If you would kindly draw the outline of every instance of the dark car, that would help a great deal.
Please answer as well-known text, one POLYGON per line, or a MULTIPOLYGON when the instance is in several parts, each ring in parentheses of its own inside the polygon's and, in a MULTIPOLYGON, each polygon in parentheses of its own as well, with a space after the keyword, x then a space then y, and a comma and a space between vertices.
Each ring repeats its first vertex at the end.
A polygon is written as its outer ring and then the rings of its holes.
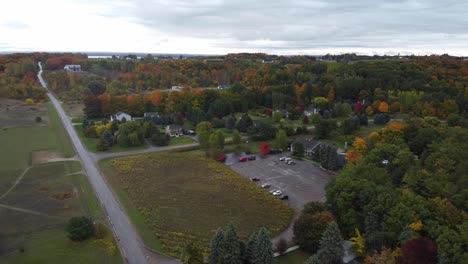
POLYGON ((256 156, 250 156, 249 155, 248 160, 256 160, 256 156))
POLYGON ((282 152, 282 150, 276 149, 271 149, 269 152, 269 154, 281 154, 282 152))
POLYGON ((218 158, 217 161, 221 162, 225 162, 226 160, 226 156, 222 156, 218 158))
POLYGON ((288 195, 283 195, 278 198, 281 200, 288 200, 289 199, 288 195))
POLYGON ((256 182, 260 181, 260 179, 255 177, 249 179, 252 180, 250 181, 256 182))
POLYGON ((239 160, 239 162, 246 162, 248 160, 247 157, 240 157, 239 160))

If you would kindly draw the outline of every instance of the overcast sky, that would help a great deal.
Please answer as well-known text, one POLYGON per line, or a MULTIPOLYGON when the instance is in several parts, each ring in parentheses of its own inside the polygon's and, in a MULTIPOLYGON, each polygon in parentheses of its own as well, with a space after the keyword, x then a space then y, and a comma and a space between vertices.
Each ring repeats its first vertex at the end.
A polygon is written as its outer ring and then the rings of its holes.
POLYGON ((370 54, 397 53, 468 55, 468 0, 387 1, 379 0, 339 0, 317 1, 295 0, 152 0, 9 0, 2 2, 2 13, 0 17, 0 51, 85 51, 206 54, 222 54, 234 52, 264 52, 272 54, 319 54, 353 52, 370 54))

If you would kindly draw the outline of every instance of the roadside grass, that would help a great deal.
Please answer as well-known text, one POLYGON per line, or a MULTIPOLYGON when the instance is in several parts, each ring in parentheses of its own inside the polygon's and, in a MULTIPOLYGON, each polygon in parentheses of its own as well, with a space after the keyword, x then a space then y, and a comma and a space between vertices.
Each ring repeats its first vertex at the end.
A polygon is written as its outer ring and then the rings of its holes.
POLYGON ((17 250, 10 254, 2 256, 2 263, 20 264, 37 263, 68 263, 72 264, 77 263, 123 263, 119 255, 114 253, 110 257, 108 252, 118 250, 112 248, 112 244, 106 245, 106 243, 113 243, 113 239, 110 233, 106 235, 104 239, 91 239, 78 243, 70 241, 63 230, 56 229, 46 230, 24 235, 21 239, 24 252, 17 250))
MULTIPOLYGON (((98 153, 101 152, 97 150, 97 144, 99 139, 85 137, 84 132, 81 125, 75 125, 73 126, 77 134, 81 141, 85 146, 87 150, 94 153, 98 153)), ((123 147, 117 144, 114 145, 108 150, 104 152, 108 153, 121 152, 125 151, 138 150, 145 149, 149 147, 145 142, 143 145, 134 147, 123 147)))
POLYGON ((182 136, 178 137, 171 137, 169 143, 170 146, 177 145, 181 145, 194 143, 197 142, 193 139, 187 136, 182 136))
POLYGON ((67 158, 68 157, 73 156, 75 153, 74 149, 69 137, 62 124, 57 112, 51 103, 47 103, 47 108, 49 113, 50 119, 51 120, 50 125, 52 129, 55 133, 55 135, 59 137, 59 140, 61 149, 67 158))
POLYGON ((281 256, 278 256, 275 260, 275 264, 302 264, 313 255, 309 253, 300 250, 296 250, 281 256))
POLYGON ((187 243, 193 242, 203 248, 206 254, 212 236, 219 227, 225 228, 230 222, 235 225, 239 236, 245 240, 252 232, 264 226, 271 232, 273 237, 289 225, 293 215, 293 210, 280 200, 272 196, 265 190, 242 177, 225 166, 213 160, 205 158, 200 151, 178 153, 153 153, 115 158, 100 161, 100 166, 119 198, 140 234, 147 245, 158 251, 178 257, 187 243))

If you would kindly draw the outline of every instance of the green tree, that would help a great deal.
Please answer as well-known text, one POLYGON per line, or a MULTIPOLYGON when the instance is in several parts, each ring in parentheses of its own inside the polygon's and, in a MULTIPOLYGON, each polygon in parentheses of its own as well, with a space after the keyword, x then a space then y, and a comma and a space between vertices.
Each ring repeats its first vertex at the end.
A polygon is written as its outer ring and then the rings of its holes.
POLYGON ((90 218, 83 216, 81 217, 72 217, 68 222, 66 229, 69 238, 74 241, 81 241, 86 239, 94 235, 95 229, 93 222, 90 218))
POLYGON ((293 227, 294 237, 294 241, 304 250, 313 253, 318 249, 320 240, 322 234, 325 230, 330 222, 334 220, 330 212, 325 211, 323 212, 319 212, 312 214, 302 214, 295 222, 293 227))
POLYGON ((231 223, 228 227, 224 241, 223 246, 224 249, 222 259, 223 257, 223 262, 221 263, 230 264, 241 264, 241 254, 240 243, 238 239, 236 231, 233 225, 231 223))
POLYGON ((299 157, 303 157, 304 155, 304 148, 303 144, 299 142, 295 142, 293 145, 293 155, 299 157))
POLYGON ((275 146, 275 148, 279 149, 284 150, 287 148, 288 142, 288 138, 286 132, 282 129, 281 129, 276 133, 275 142, 274 140, 275 146))
POLYGON ((329 223, 320 241, 320 248, 317 253, 320 263, 327 264, 339 264, 343 263, 342 258, 344 256, 343 241, 340 231, 336 222, 332 221, 334 222, 329 223))
POLYGON ((256 263, 254 262, 255 258, 255 255, 257 251, 258 237, 256 232, 253 232, 249 238, 247 242, 246 247, 244 259, 248 261, 248 263, 256 263))
POLYGON ((320 119, 318 120, 317 121, 315 127, 316 134, 319 139, 324 139, 328 137, 331 132, 335 129, 336 129, 337 125, 335 120, 325 119, 320 119))
POLYGON ((205 121, 199 123, 196 128, 196 131, 198 138, 200 146, 202 149, 207 150, 209 149, 209 139, 212 132, 212 127, 210 123, 205 121))
POLYGON ((249 115, 246 113, 245 113, 236 124, 236 128, 241 132, 247 132, 248 128, 250 128, 253 124, 253 122, 249 115))
POLYGON ((257 245, 255 253, 255 258, 254 263, 257 264, 269 264, 273 263, 273 251, 272 247, 271 238, 268 231, 263 227, 260 230, 257 237, 257 245))
POLYGON ((221 263, 222 258, 224 255, 224 247, 225 239, 223 230, 220 228, 218 228, 215 235, 213 237, 211 241, 210 249, 210 253, 208 257, 208 263, 211 264, 217 264, 221 263))
POLYGON ((235 151, 238 152, 242 149, 242 139, 240 134, 238 130, 234 130, 232 140, 233 138, 233 144, 235 147, 235 151))
POLYGON ((333 108, 334 115, 337 117, 345 117, 349 115, 352 111, 351 105, 350 105, 347 103, 337 103, 333 108))
POLYGON ((324 97, 314 97, 312 102, 314 106, 315 107, 321 109, 325 109, 328 105, 328 99, 324 97))
POLYGON ((183 264, 202 264, 204 263, 203 259, 203 255, 201 249, 196 246, 192 243, 191 243, 187 245, 183 254, 181 258, 183 264))

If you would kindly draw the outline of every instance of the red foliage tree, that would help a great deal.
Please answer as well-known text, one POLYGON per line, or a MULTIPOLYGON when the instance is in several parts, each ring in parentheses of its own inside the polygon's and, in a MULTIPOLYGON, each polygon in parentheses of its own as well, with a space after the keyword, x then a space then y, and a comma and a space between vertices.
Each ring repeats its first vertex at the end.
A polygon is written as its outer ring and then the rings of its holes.
POLYGON ((423 237, 421 237, 410 241, 404 244, 402 248, 402 254, 398 258, 396 263, 403 264, 416 264, 423 263, 428 264, 437 263, 437 248, 436 244, 432 241, 423 237))
POLYGON ((364 110, 364 106, 362 102, 358 101, 355 106, 355 112, 363 112, 364 110))
POLYGON ((266 156, 269 152, 269 145, 265 142, 263 142, 261 146, 260 150, 263 156, 266 156))

